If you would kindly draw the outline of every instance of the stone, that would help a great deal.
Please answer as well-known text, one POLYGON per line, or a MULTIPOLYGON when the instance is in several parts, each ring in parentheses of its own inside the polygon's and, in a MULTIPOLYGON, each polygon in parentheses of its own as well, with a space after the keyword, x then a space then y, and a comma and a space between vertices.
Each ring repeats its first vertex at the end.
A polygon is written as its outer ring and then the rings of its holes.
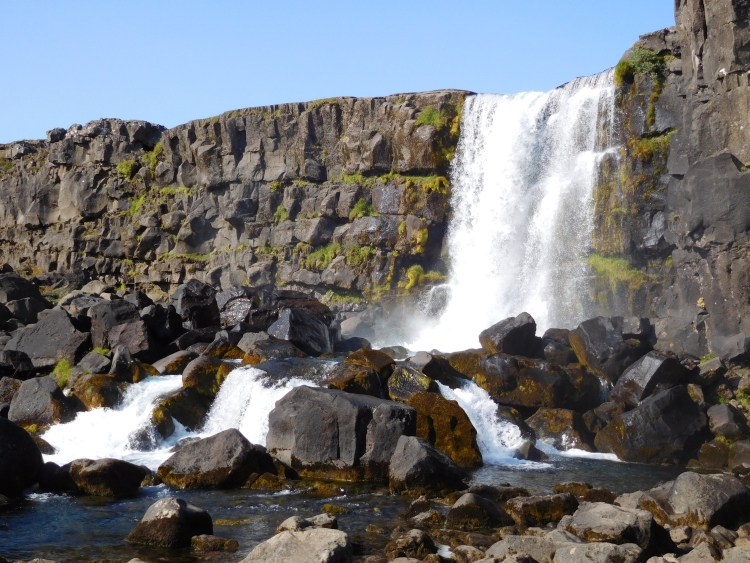
POLYGON ((435 381, 418 371, 408 366, 399 366, 387 380, 388 395, 392 400, 407 403, 413 394, 425 392, 439 393, 439 389, 435 381))
POLYGON ((598 502, 583 502, 568 521, 564 529, 588 543, 597 542, 606 542, 614 544, 635 544, 646 551, 652 543, 652 528, 654 524, 652 514, 645 510, 628 509, 598 502))
POLYGON ((251 353, 251 351, 257 342, 266 341, 272 338, 264 331, 259 332, 248 332, 243 335, 237 345, 237 346, 247 354, 251 353))
POLYGON ((351 563, 353 550, 353 545, 347 534, 341 531, 321 528, 304 530, 297 532, 285 531, 257 545, 240 563, 351 563))
POLYGON ((490 354, 502 353, 510 355, 516 355, 531 358, 537 357, 541 347, 540 342, 536 337, 536 323, 529 313, 522 313, 515 318, 511 317, 500 322, 480 333, 479 338, 482 347, 490 354))
POLYGON ((75 406, 64 394, 53 378, 49 377, 38 377, 24 381, 14 396, 9 410, 8 419, 21 426, 35 425, 40 426, 49 426, 55 424, 69 422, 75 418, 76 414, 75 406))
POLYGON ((164 306, 160 304, 145 306, 140 312, 141 319, 145 324, 150 334, 159 342, 172 342, 186 332, 182 324, 182 318, 177 313, 173 305, 164 306))
POLYGON ((196 279, 192 279, 180 286, 172 295, 172 302, 177 313, 194 329, 217 326, 221 324, 219 307, 216 301, 216 290, 196 279))
POLYGON ((677 386, 647 398, 633 410, 615 416, 609 424, 595 436, 595 444, 598 451, 614 453, 620 460, 645 463, 675 463, 689 459, 697 450, 700 443, 701 432, 705 429, 707 420, 705 415, 691 398, 684 386, 677 386))
POLYGON ((110 375, 93 373, 86 375, 82 375, 76 378, 73 388, 73 392, 88 410, 105 407, 112 408, 118 405, 122 399, 122 393, 114 378, 110 375))
POLYGON ((550 522, 557 522, 567 515, 571 515, 578 509, 578 503, 574 496, 569 493, 544 496, 518 497, 506 501, 504 509, 514 521, 519 529, 524 529, 535 526, 543 526, 550 522))
POLYGON ((519 555, 526 555, 532 558, 533 561, 540 563, 553 563, 553 559, 557 548, 553 542, 549 539, 530 536, 507 535, 500 541, 494 544, 486 551, 485 556, 488 558, 492 557, 499 561, 507 561, 514 556, 519 555))
POLYGON ((416 435, 426 440, 448 456, 461 467, 479 467, 483 465, 483 459, 476 438, 477 432, 469 418, 457 402, 448 400, 438 393, 417 392, 410 397, 407 404, 415 408, 417 412, 417 424, 416 435))
POLYGON ((713 383, 719 378, 726 374, 727 370, 721 358, 713 358, 713 359, 700 363, 697 370, 693 370, 688 376, 688 381, 699 385, 703 387, 707 387, 713 383))
POLYGON ((411 407, 365 395, 355 395, 336 390, 300 386, 293 389, 278 401, 269 415, 269 430, 266 441, 269 453, 304 476, 334 478, 348 480, 370 479, 385 480, 388 474, 388 467, 400 436, 414 435, 416 428, 416 411, 411 407))
POLYGON ((643 552, 641 548, 634 544, 625 544, 619 545, 601 542, 603 543, 579 544, 570 544, 559 547, 555 553, 554 559, 554 563, 579 563, 583 561, 595 563, 637 563, 642 561, 643 552))
POLYGON ((196 536, 213 534, 213 523, 209 513, 178 498, 171 497, 161 499, 149 507, 141 520, 126 538, 129 542, 137 544, 157 547, 172 548, 190 547, 192 538, 196 536))
POLYGON ((267 339, 259 340, 252 344, 246 346, 247 351, 242 364, 250 365, 254 365, 272 360, 279 360, 291 358, 305 358, 308 356, 303 351, 296 347, 293 343, 271 337, 267 339))
POLYGON ((376 371, 368 367, 354 365, 338 364, 329 371, 329 376, 323 384, 330 389, 338 389, 349 393, 369 395, 378 398, 384 398, 384 393, 380 377, 376 371))
POLYGON ((569 337, 570 331, 566 329, 555 329, 553 328, 546 331, 542 337, 543 353, 544 360, 563 366, 578 362, 578 360, 569 343, 569 337))
POLYGON ((166 410, 172 417, 189 430, 195 431, 201 428, 208 413, 208 409, 210 405, 210 398, 199 395, 193 388, 182 388, 171 395, 159 401, 158 406, 166 410))
POLYGON ((183 387, 188 388, 193 388, 200 395, 211 398, 215 397, 228 374, 237 366, 226 361, 208 356, 199 356, 190 362, 184 369, 182 375, 183 387))
POLYGON ((25 380, 32 376, 36 370, 29 356, 24 352, 13 350, 2 350, 0 353, 0 370, 5 369, 9 376, 18 380, 25 380))
POLYGON ((8 420, 0 417, 0 494, 9 497, 15 497, 21 494, 23 490, 35 484, 38 480, 44 464, 41 452, 29 433, 19 426, 8 420))
POLYGON ((157 474, 166 484, 183 489, 218 489, 239 488, 246 484, 253 473, 260 475, 267 473, 277 474, 272 458, 262 446, 252 445, 237 429, 229 429, 210 437, 186 445, 160 465, 157 474))
POLYGON ((497 527, 503 525, 507 525, 512 523, 508 515, 503 512, 492 502, 478 495, 471 493, 466 493, 457 500, 451 508, 446 518, 446 525, 448 528, 465 530, 497 527))
POLYGON ((295 224, 294 229, 294 236, 300 241, 315 246, 319 246, 327 244, 331 240, 336 224, 331 220, 324 217, 319 218, 298 220, 295 224))
POLYGON ((618 380, 610 395, 613 399, 631 407, 637 407, 642 400, 656 392, 670 388, 682 382, 688 372, 677 360, 668 357, 657 351, 652 351, 633 363, 626 369, 618 380))
POLYGON ((23 382, 21 380, 10 377, 2 377, 0 380, 0 402, 10 404, 14 396, 23 382))
POLYGON ((148 361, 155 358, 156 346, 145 322, 141 320, 124 323, 113 327, 108 331, 107 342, 108 347, 115 348, 119 346, 123 346, 128 349, 132 356, 144 361, 148 361))
POLYGON ((413 493, 439 492, 464 488, 466 475, 450 458, 435 448, 425 440, 412 436, 406 436, 402 435, 398 440, 390 462, 389 475, 389 484, 391 492, 402 492, 409 491, 413 493))
POLYGON ((385 550, 388 559, 392 561, 400 557, 409 557, 421 559, 430 554, 437 553, 438 549, 431 537, 421 530, 414 529, 395 539, 386 545, 385 550))
POLYGON ((30 298, 34 299, 40 302, 45 302, 37 286, 30 281, 13 272, 0 274, 0 303, 5 304, 9 302, 30 298))
POLYGON ((574 411, 563 409, 547 409, 541 408, 525 422, 533 429, 538 439, 550 444, 560 451, 575 449, 587 451, 595 451, 592 438, 580 414, 574 411))
POLYGON ((111 361, 108 357, 96 352, 90 352, 75 366, 83 372, 87 372, 91 374, 105 374, 109 372, 111 365, 111 361))
POLYGON ((153 363, 153 367, 162 375, 182 374, 189 363, 198 357, 195 353, 182 350, 169 355, 153 363))
POLYGON ((62 310, 53 310, 33 326, 17 332, 6 345, 5 350, 14 350, 24 352, 30 357, 34 367, 39 368, 54 366, 59 360, 64 359, 68 361, 70 365, 75 365, 89 348, 91 340, 89 333, 79 331, 73 324, 68 314, 62 310))
POLYGON ((239 548, 239 544, 236 540, 224 538, 212 535, 201 534, 191 538, 191 545, 194 550, 200 552, 220 552, 235 553, 239 548))
POLYGON ((288 341, 310 356, 319 356, 333 351, 333 345, 328 327, 318 318, 300 309, 283 309, 277 321, 268 328, 268 334, 279 339, 288 341))
MULTIPOLYGON (((118 343, 110 344, 110 331, 118 326, 132 323, 141 322, 140 315, 136 306, 129 302, 124 300, 115 300, 113 301, 103 301, 92 306, 89 310, 89 316, 91 319, 91 336, 94 347, 114 349, 118 343)), ((115 334, 115 338, 119 338, 122 328, 115 334)))
POLYGON ((482 559, 484 559, 484 552, 472 546, 458 546, 452 550, 454 560, 458 563, 473 563, 482 559))
POLYGON ((688 553, 679 559, 680 563, 714 563, 718 560, 719 554, 717 549, 706 543, 702 543, 688 553))
POLYGON ((720 404, 712 406, 708 409, 707 413, 709 421, 709 428, 714 435, 726 438, 732 441, 741 440, 750 436, 750 429, 745 418, 735 407, 730 404, 720 404))
POLYGON ((69 474, 79 490, 85 494, 95 496, 122 498, 133 497, 137 495, 142 482, 150 473, 147 469, 122 460, 112 459, 103 459, 97 460, 82 459, 74 461, 70 465, 69 474))
POLYGON ((9 301, 6 305, 12 316, 19 320, 25 324, 32 324, 37 322, 39 313, 48 308, 46 303, 33 298, 25 298, 14 301, 9 301))

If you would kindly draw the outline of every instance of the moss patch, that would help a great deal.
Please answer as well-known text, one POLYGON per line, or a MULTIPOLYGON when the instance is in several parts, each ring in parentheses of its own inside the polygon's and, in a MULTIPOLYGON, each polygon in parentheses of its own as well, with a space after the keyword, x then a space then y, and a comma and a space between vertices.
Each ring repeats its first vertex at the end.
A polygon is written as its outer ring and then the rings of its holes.
POLYGON ((338 243, 332 243, 328 245, 310 253, 305 260, 305 265, 308 270, 321 271, 325 270, 336 256, 338 256, 342 249, 342 246, 338 243))
POLYGON ((592 267, 596 275, 607 280, 613 292, 616 292, 620 284, 625 284, 632 289, 636 289, 644 284, 648 281, 648 274, 632 268, 628 259, 615 257, 607 257, 595 254, 590 256, 587 260, 588 265, 592 267))
POLYGON ((370 216, 374 215, 374 209, 372 205, 364 198, 360 198, 357 202, 352 210, 349 215, 349 221, 363 217, 370 216))

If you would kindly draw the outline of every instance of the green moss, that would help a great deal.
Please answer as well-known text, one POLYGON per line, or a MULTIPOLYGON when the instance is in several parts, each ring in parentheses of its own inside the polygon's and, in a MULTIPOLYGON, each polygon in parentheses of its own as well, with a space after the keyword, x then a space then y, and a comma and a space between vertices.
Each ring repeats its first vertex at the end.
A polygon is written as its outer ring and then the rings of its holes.
POLYGON ((408 268, 405 273, 406 279, 401 285, 404 289, 408 291, 419 285, 439 283, 445 280, 446 276, 439 272, 433 271, 425 272, 423 267, 419 263, 408 268))
POLYGON ((609 257, 593 254, 587 260, 588 265, 592 267, 597 276, 605 278, 609 283, 614 293, 620 284, 625 284, 632 289, 636 289, 644 284, 648 281, 648 276, 644 272, 631 268, 629 260, 623 258, 609 257))
POLYGON ((356 219, 367 216, 372 216, 374 213, 374 209, 372 205, 368 203, 365 198, 361 198, 355 205, 349 215, 349 221, 356 219))
POLYGON ((351 175, 341 174, 341 181, 346 184, 353 185, 360 185, 366 187, 373 187, 375 182, 374 178, 365 178, 360 172, 351 175))
POLYGON ((364 302, 364 298, 360 295, 355 293, 343 293, 335 292, 331 290, 326 293, 321 300, 321 302, 327 305, 330 305, 360 304, 364 302))
POLYGON ((401 222, 398 227, 398 233, 399 235, 403 235, 406 231, 406 226, 407 228, 406 222, 405 220, 401 222))
POLYGON ((65 359, 61 359, 55 366, 51 374, 55 379, 57 383, 60 388, 65 388, 69 383, 71 372, 71 367, 69 362, 65 359))
POLYGON ((126 160, 117 164, 116 168, 118 173, 124 177, 127 181, 131 181, 134 176, 140 168, 140 164, 134 160, 126 160))
POLYGON ((8 159, 0 159, 0 171, 6 172, 10 171, 13 167, 13 163, 12 160, 8 159))
POLYGON ((423 228, 419 230, 418 229, 415 243, 414 252, 416 254, 422 254, 426 250, 426 246, 428 239, 429 233, 427 228, 423 228))
POLYGON ((656 157, 667 158, 672 139, 675 131, 673 130, 661 135, 638 138, 629 140, 627 144, 628 149, 631 156, 643 162, 651 162, 656 157))
POLYGON ((671 269, 673 266, 673 257, 670 255, 666 260, 664 264, 665 267, 669 269, 671 269))
POLYGON ((143 206, 146 200, 146 195, 144 194, 139 197, 132 200, 131 205, 129 211, 130 216, 133 217, 137 215, 140 210, 143 206))
POLYGON ((102 355, 107 355, 112 351, 108 348, 102 347, 96 347, 92 349, 92 352, 95 353, 102 355))
POLYGON ((289 216, 288 217, 288 212, 283 205, 279 205, 276 210, 273 217, 275 223, 280 223, 288 220, 289 216))
POLYGON ((275 180, 270 183, 269 186, 270 191, 273 193, 277 192, 281 186, 281 182, 279 180, 275 180))
POLYGON ((615 85, 619 87, 626 83, 632 82, 635 74, 633 66, 630 60, 625 59, 616 64, 614 76, 615 85))
POLYGON ((204 263, 209 261, 211 256, 210 254, 185 253, 183 254, 173 254, 169 257, 192 263, 204 263))
POLYGON ((708 354, 702 357, 700 361, 700 365, 702 365, 708 362, 716 357, 712 352, 709 352, 708 354))
POLYGON ((170 187, 162 187, 159 193, 164 196, 173 197, 180 195, 193 196, 193 189, 185 186, 181 186, 176 188, 170 187))
POLYGON ((343 247, 338 243, 332 243, 309 254, 305 261, 305 265, 307 269, 317 271, 322 271, 326 269, 334 258, 339 255, 343 247))
POLYGON ((357 245, 347 248, 346 253, 346 260, 349 265, 360 266, 371 259, 372 257, 376 255, 376 251, 374 247, 370 246, 355 246, 357 245))
POLYGON ((152 151, 144 153, 141 159, 144 165, 148 166, 152 173, 153 174, 157 165, 160 160, 163 160, 163 147, 161 143, 157 142, 152 151))
POLYGON ((310 183, 304 180, 298 180, 293 180, 293 185, 295 185, 297 187, 306 187, 311 184, 310 183))
POLYGON ((422 111, 417 118, 415 125, 417 127, 425 125, 432 125, 439 131, 445 127, 448 124, 450 117, 444 110, 440 111, 436 110, 433 106, 427 106, 422 111))
POLYGON ((322 106, 327 105, 338 105, 340 101, 336 98, 325 98, 323 99, 319 99, 312 102, 308 105, 307 110, 309 111, 322 106))

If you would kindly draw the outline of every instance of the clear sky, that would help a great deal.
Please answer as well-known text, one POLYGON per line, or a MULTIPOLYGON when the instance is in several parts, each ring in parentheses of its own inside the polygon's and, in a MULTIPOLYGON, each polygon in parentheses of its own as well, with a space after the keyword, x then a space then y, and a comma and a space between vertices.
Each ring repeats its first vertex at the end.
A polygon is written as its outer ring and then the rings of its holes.
POLYGON ((65 0, 5 1, 0 22, 0 143, 26 138, 43 138, 47 130, 104 117, 141 119, 170 126, 240 108, 345 95, 371 96, 446 88, 498 93, 551 89, 577 76, 592 74, 613 66, 640 34, 674 25, 673 0, 290 0, 65 0))

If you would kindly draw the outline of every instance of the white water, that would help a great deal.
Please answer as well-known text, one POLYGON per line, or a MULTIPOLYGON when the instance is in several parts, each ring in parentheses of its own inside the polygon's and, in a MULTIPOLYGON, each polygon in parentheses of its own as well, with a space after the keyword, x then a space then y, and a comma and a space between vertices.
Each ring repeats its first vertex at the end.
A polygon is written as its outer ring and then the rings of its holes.
POLYGON ((614 90, 612 72, 577 80, 549 93, 526 93, 515 95, 479 95, 468 98, 464 107, 461 137, 451 171, 453 216, 448 235, 448 251, 451 267, 449 283, 433 290, 423 305, 426 312, 443 309, 434 323, 421 323, 427 326, 407 348, 452 351, 476 346, 478 333, 500 320, 527 311, 535 318, 541 332, 549 327, 571 328, 589 316, 587 255, 590 251, 593 220, 593 194, 597 178, 597 164, 610 144, 601 132, 611 130, 610 122, 601 127, 600 116, 612 121, 614 90), (442 308, 431 301, 446 301, 442 308))

